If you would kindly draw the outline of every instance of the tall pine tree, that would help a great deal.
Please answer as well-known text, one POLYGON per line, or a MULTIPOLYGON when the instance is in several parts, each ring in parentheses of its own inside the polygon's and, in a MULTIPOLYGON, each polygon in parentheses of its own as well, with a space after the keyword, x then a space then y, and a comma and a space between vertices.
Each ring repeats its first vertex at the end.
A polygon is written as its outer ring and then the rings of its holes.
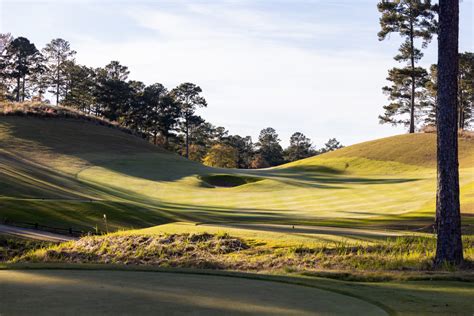
POLYGON ((194 115, 197 108, 203 107, 207 107, 207 103, 204 97, 201 96, 202 90, 200 87, 192 83, 183 83, 171 91, 171 95, 176 101, 180 105, 182 117, 182 128, 185 135, 185 154, 186 158, 189 158, 190 134, 191 128, 197 126, 196 123, 199 120, 195 120, 196 116, 194 115))
MULTIPOLYGON (((470 52, 459 53, 458 91, 458 129, 463 130, 470 127, 473 121, 474 101, 474 54, 470 52)), ((433 64, 430 68, 430 79, 425 86, 424 102, 427 108, 427 114, 424 122, 431 125, 436 125, 436 111, 437 89, 437 65, 433 64)))
POLYGON ((473 118, 474 104, 474 53, 470 52, 460 53, 459 58, 458 91, 458 116, 458 128, 462 130, 469 127, 471 123, 473 118))
POLYGON ((392 68, 389 72, 387 80, 391 82, 391 86, 386 86, 382 88, 383 91, 391 102, 387 105, 383 106, 384 114, 379 116, 380 123, 382 124, 389 123, 395 125, 402 124, 410 127, 410 133, 414 128, 415 120, 417 119, 418 113, 426 104, 422 98, 425 92, 426 84, 429 80, 428 74, 424 68, 416 67, 414 71, 408 68, 392 68), (419 101, 415 104, 413 104, 413 97, 419 101), (409 114, 408 119, 405 115, 409 114))
MULTIPOLYGON (((402 81, 409 81, 410 88, 407 92, 403 94, 403 99, 409 98, 408 112, 409 114, 409 132, 414 133, 416 124, 415 119, 417 84, 420 80, 420 72, 416 64, 423 56, 421 49, 417 48, 415 42, 418 38, 422 40, 422 47, 426 48, 437 28, 436 14, 437 6, 431 4, 431 0, 396 0, 392 1, 382 0, 377 6, 382 15, 380 19, 380 23, 381 29, 378 34, 379 40, 385 40, 390 33, 398 33, 404 40, 399 49, 399 53, 393 58, 399 62, 405 62, 406 66, 402 69, 396 70, 400 74, 404 74, 407 78, 402 81)), ((381 123, 391 123, 398 124, 396 116, 407 112, 405 102, 398 102, 391 105, 381 117, 381 123), (401 109, 395 109, 396 105, 402 107, 401 109)))
POLYGON ((15 83, 15 87, 13 90, 15 97, 14 97, 17 102, 24 101, 28 96, 28 81, 33 77, 35 73, 42 71, 42 67, 43 61, 41 53, 37 49, 35 45, 26 38, 22 37, 18 37, 11 41, 6 48, 6 58, 4 72, 6 77, 12 79, 15 83))
POLYGON ((74 50, 71 50, 69 42, 61 38, 57 38, 48 43, 42 51, 47 63, 48 68, 48 72, 49 82, 53 90, 49 91, 56 95, 56 105, 58 105, 60 98, 64 93, 67 78, 66 73, 67 61, 71 61, 76 53, 74 50))
POLYGON ((454 264, 460 264, 463 260, 463 250, 461 234, 461 222, 459 192, 459 175, 457 122, 458 116, 457 106, 458 96, 458 70, 459 66, 458 59, 459 15, 459 0, 440 0, 439 17, 440 27, 438 37, 438 77, 437 136, 437 170, 438 174, 437 187, 436 219, 437 245, 435 261, 438 266, 445 263, 454 264))

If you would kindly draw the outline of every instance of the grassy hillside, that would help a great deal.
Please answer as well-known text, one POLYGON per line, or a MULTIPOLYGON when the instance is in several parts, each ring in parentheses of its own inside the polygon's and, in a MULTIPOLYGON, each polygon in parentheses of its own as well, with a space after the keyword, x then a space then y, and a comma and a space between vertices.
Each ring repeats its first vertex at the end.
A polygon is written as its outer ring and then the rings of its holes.
MULTIPOLYGON (((391 174, 409 171, 425 171, 436 168, 436 135, 432 133, 420 133, 416 134, 407 134, 374 140, 343 148, 339 150, 322 155, 305 159, 292 163, 283 166, 283 168, 309 168, 323 165, 328 167, 332 166, 340 170, 344 169, 346 172, 357 171, 357 173, 374 173, 391 174)), ((467 134, 459 139, 459 152, 460 168, 465 169, 474 168, 474 137, 467 134)))
MULTIPOLYGON (((32 222, 86 229, 104 228, 103 214, 107 214, 110 229, 147 227, 177 221, 215 223, 260 223, 310 225, 319 224, 345 226, 376 226, 382 228, 408 228, 419 229, 432 224, 435 192, 435 134, 402 135, 351 146, 334 152, 271 169, 259 170, 223 170, 206 167, 155 147, 137 137, 111 127, 75 118, 51 118, 23 116, 0 116, 0 219, 32 222)), ((462 138, 460 142, 462 205, 466 232, 472 230, 474 209, 474 139, 462 138)))

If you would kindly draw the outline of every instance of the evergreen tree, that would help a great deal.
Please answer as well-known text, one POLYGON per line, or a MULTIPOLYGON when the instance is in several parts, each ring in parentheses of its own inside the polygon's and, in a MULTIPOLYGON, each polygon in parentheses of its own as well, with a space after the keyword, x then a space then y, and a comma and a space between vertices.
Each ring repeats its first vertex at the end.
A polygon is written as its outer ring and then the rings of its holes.
POLYGON ((56 105, 60 104, 59 103, 60 97, 64 95, 67 77, 66 75, 67 71, 67 62, 74 59, 73 58, 76 53, 74 50, 71 50, 69 42, 61 38, 57 38, 48 43, 42 51, 46 61, 48 69, 49 82, 53 90, 49 91, 56 96, 56 105))
POLYGON ((218 143, 222 143, 228 138, 229 134, 228 129, 227 131, 225 127, 220 126, 216 127, 213 127, 212 130, 211 142, 215 144, 218 143))
POLYGON ((280 144, 280 140, 276 132, 273 128, 269 127, 261 130, 259 137, 257 145, 256 143, 257 148, 257 152, 261 157, 265 161, 271 166, 275 166, 283 163, 283 150, 280 144))
POLYGON ((28 96, 28 89, 29 87, 27 83, 35 73, 41 72, 43 68, 43 61, 41 53, 37 49, 34 44, 30 42, 27 38, 19 37, 11 41, 7 46, 5 56, 4 76, 15 81, 15 87, 13 91, 17 102, 24 101, 28 96))
POLYGON ((146 131, 147 133, 146 124, 146 117, 147 113, 146 109, 146 105, 144 97, 145 84, 143 82, 131 80, 126 83, 128 90, 128 97, 125 101, 122 106, 118 111, 121 113, 121 117, 119 118, 119 122, 123 125, 139 133, 144 137, 146 137, 146 131))
POLYGON ((433 126, 436 125, 437 87, 437 66, 438 65, 434 64, 430 66, 430 71, 429 75, 428 80, 425 85, 424 93, 423 94, 422 107, 424 108, 426 113, 425 118, 425 124, 433 126))
POLYGON ((10 98, 9 91, 9 77, 7 74, 8 59, 7 49, 9 45, 13 39, 10 33, 0 33, 0 101, 6 100, 10 98))
POLYGON ((181 110, 182 120, 182 129, 185 135, 185 157, 189 159, 190 130, 192 123, 196 126, 195 124, 197 121, 192 122, 196 109, 202 107, 206 107, 207 103, 205 99, 201 96, 202 90, 200 87, 192 83, 183 83, 171 91, 172 96, 180 106, 181 110))
POLYGON ((224 138, 222 142, 236 149, 237 151, 237 167, 246 169, 251 167, 251 163, 253 159, 255 150, 254 145, 250 136, 242 137, 238 135, 231 135, 224 138))
POLYGON ((127 80, 130 73, 127 66, 121 65, 119 61, 112 61, 104 67, 103 72, 105 77, 111 80, 125 81, 127 80))
POLYGON ((414 71, 408 68, 392 68, 389 72, 387 79, 393 85, 383 87, 383 91, 388 97, 391 103, 383 107, 384 111, 384 114, 379 116, 380 124, 389 123, 395 125, 402 124, 410 127, 410 131, 412 130, 412 126, 414 124, 414 119, 421 114, 422 107, 426 105, 423 99, 426 84, 429 80, 427 71, 420 67, 416 67, 414 71), (413 95, 420 101, 417 104, 413 105, 413 95), (404 114, 409 114, 408 118, 403 118, 404 114), (415 82, 411 81, 415 78, 415 82))
POLYGON ((80 110, 88 114, 92 114, 94 102, 95 74, 94 70, 86 66, 79 65, 72 61, 68 61, 65 65, 66 91, 63 103, 65 106, 69 106, 80 110))
POLYGON ((284 155, 285 161, 290 162, 306 158, 314 155, 315 151, 313 150, 313 146, 310 139, 300 132, 296 132, 291 136, 290 140, 290 144, 288 148, 284 150, 284 155))
MULTIPOLYGON (((473 119, 474 103, 474 54, 470 52, 467 52, 459 54, 458 90, 458 129, 462 130, 468 128, 471 124, 473 119)), ((437 65, 433 64, 431 67, 430 79, 425 86, 426 90, 424 101, 428 109, 425 121, 426 124, 432 125, 436 125, 436 111, 437 89, 437 65)))
POLYGON ((467 52, 459 54, 459 64, 458 87, 458 116, 458 128, 462 130, 470 126, 473 118, 474 104, 474 53, 470 52, 467 52))
MULTIPOLYGON (((398 33, 404 40, 399 49, 399 54, 394 57, 395 60, 408 63, 405 68, 397 70, 397 72, 403 73, 410 78, 409 83, 411 88, 407 91, 404 91, 404 99, 409 96, 409 133, 415 133, 415 126, 416 94, 417 84, 420 80, 420 70, 415 64, 424 56, 419 48, 415 47, 415 39, 422 39, 422 47, 426 48, 437 28, 437 22, 435 18, 437 6, 431 4, 431 0, 401 0, 391 1, 383 0, 377 4, 378 9, 381 14, 380 23, 381 29, 378 34, 379 40, 384 40, 391 33, 398 33)), ((405 110, 397 110, 392 107, 396 104, 400 105, 406 102, 396 102, 389 106, 389 108, 381 118, 381 123, 387 122, 397 124, 397 119, 392 119, 391 117, 405 112, 405 110)))
POLYGON ((129 109, 133 95, 133 91, 129 84, 126 82, 129 72, 127 67, 122 65, 118 61, 113 61, 104 67, 96 70, 96 82, 93 93, 97 109, 96 110, 97 114, 101 115, 108 119, 115 121, 120 121, 129 109))
POLYGON ((13 39, 12 35, 9 33, 0 33, 0 56, 4 56, 3 53, 7 51, 6 50, 9 44, 13 39))
POLYGON ((321 154, 324 153, 333 151, 345 147, 335 138, 330 138, 326 144, 325 142, 325 146, 320 151, 321 154))
MULTIPOLYGON (((197 115, 193 115, 188 118, 189 138, 189 159, 195 161, 201 162, 210 148, 215 144, 213 137, 214 137, 214 131, 215 127, 211 123, 207 122, 201 117, 197 115)), ((186 141, 181 151, 182 155, 186 155, 187 145, 186 147, 186 141)), ((185 126, 183 121, 181 125, 181 130, 185 131, 185 126)), ((184 136, 186 137, 186 133, 184 136)))
POLYGON ((145 123, 147 132, 151 135, 154 145, 158 144, 158 136, 162 136, 163 140, 162 144, 166 147, 168 147, 169 139, 172 135, 172 131, 176 128, 180 115, 180 110, 179 106, 169 94, 166 88, 161 83, 156 83, 146 87, 144 91, 144 96, 145 112, 142 117, 145 123))

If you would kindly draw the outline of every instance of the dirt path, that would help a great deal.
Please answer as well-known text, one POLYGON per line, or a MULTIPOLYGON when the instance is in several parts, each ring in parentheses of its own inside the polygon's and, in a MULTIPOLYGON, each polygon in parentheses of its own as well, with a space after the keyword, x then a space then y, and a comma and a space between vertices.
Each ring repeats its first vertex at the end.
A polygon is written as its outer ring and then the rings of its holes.
POLYGON ((45 270, 0 271, 0 315, 25 315, 29 314, 42 315, 72 314, 77 315, 323 315, 388 315, 385 311, 376 306, 362 300, 332 292, 309 287, 265 281, 218 276, 149 272, 115 271, 45 270))
POLYGON ((0 234, 6 234, 26 238, 38 240, 57 242, 61 242, 73 240, 77 240, 78 238, 70 236, 62 235, 43 231, 25 228, 3 225, 0 224, 0 234))

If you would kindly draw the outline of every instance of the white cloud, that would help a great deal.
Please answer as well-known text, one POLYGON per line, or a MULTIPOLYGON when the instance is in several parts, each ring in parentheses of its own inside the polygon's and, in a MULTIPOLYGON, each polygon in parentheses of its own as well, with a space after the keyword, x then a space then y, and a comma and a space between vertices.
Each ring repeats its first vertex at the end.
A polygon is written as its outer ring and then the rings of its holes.
POLYGON ((340 36, 344 29, 322 24, 309 23, 240 8, 236 9, 223 5, 206 5, 186 4, 178 10, 148 10, 127 9, 127 15, 132 17, 139 26, 153 31, 153 35, 139 36, 132 40, 125 40, 118 43, 103 43, 91 37, 78 38, 74 41, 80 63, 100 66, 115 58, 131 68, 133 78, 147 83, 162 82, 170 88, 184 81, 190 81, 201 85, 210 107, 202 111, 203 116, 214 124, 226 126, 233 133, 257 136, 260 129, 269 126, 275 127, 286 144, 292 132, 302 131, 320 145, 330 137, 337 137, 346 144, 395 133, 395 129, 378 126, 377 117, 385 100, 380 89, 383 84, 387 69, 392 62, 390 57, 371 52, 345 50, 340 52, 324 53, 313 48, 306 48, 288 39, 299 41, 306 38, 316 39, 322 36, 340 36))
MULTIPOLYGON (((286 142, 293 131, 302 131, 319 145, 330 137, 336 137, 346 144, 402 132, 403 128, 378 125, 377 117, 387 100, 381 92, 388 69, 396 64, 392 59, 399 45, 398 36, 378 44, 376 36, 379 16, 372 0, 290 0, 27 0, 0 0, 0 31, 28 37, 40 48, 53 37, 67 38, 77 53, 78 62, 92 66, 103 66, 111 60, 119 60, 131 69, 131 78, 148 83, 161 82, 170 88, 184 81, 194 82, 202 86, 210 107, 203 110, 202 115, 214 124, 227 127, 234 133, 257 136, 260 129, 269 126, 275 127, 286 142), (21 12, 21 19, 7 12, 21 12)), ((461 50, 472 50, 472 29, 473 0, 464 0, 461 4, 461 50)), ((434 40, 422 59, 425 66, 436 60, 436 44, 434 40)))

